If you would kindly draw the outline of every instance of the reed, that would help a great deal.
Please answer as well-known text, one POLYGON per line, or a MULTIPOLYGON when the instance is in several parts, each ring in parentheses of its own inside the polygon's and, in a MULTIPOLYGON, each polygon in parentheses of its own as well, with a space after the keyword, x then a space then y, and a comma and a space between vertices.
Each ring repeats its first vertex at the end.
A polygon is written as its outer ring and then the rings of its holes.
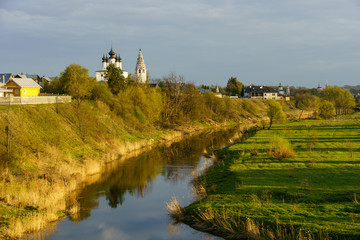
POLYGON ((179 222, 183 220, 184 216, 184 211, 176 197, 177 196, 172 196, 171 200, 170 202, 166 202, 166 208, 169 213, 174 221, 177 222, 179 222))

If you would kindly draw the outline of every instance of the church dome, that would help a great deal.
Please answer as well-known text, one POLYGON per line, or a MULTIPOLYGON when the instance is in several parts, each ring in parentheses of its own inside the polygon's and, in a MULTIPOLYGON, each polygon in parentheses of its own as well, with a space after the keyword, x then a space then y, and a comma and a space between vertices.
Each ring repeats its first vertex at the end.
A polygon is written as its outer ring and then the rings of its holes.
POLYGON ((115 53, 111 47, 111 49, 109 53, 110 58, 113 58, 115 54, 115 53))

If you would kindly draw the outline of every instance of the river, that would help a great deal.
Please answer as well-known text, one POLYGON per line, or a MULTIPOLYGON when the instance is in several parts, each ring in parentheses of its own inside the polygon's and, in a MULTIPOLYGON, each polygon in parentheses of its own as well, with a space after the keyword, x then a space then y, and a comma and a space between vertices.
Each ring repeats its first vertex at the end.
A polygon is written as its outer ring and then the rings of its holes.
POLYGON ((170 146, 162 145, 138 156, 122 162, 115 162, 109 165, 98 180, 82 189, 76 196, 80 209, 79 213, 65 217, 49 230, 45 233, 39 233, 27 236, 23 239, 77 239, 97 240, 102 239, 108 240, 117 239, 126 240, 130 239, 153 240, 179 239, 183 240, 190 239, 196 240, 201 239, 223 239, 215 236, 197 231, 181 223, 173 224, 166 208, 166 202, 170 202, 175 195, 183 207, 194 201, 191 180, 203 169, 211 164, 212 160, 204 157, 204 154, 228 145, 239 136, 238 130, 233 130, 205 133, 187 138, 170 146))

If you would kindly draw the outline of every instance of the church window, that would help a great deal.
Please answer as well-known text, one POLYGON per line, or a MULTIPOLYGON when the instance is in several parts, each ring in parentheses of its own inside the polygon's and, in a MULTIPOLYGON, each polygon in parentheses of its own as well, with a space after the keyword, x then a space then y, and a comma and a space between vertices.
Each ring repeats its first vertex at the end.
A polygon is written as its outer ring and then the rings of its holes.
POLYGON ((139 73, 141 73, 141 69, 139 69, 139 73))

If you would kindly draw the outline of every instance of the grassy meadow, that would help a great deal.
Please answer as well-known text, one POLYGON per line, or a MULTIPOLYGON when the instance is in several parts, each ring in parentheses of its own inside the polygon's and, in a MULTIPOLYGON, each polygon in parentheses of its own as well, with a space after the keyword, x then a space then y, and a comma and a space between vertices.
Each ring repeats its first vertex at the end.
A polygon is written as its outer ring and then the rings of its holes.
POLYGON ((208 170, 205 175, 195 180, 200 193, 205 197, 182 210, 185 215, 179 219, 198 229, 211 232, 229 239, 360 239, 360 113, 344 116, 329 120, 307 120, 296 122, 289 122, 275 125, 271 130, 260 130, 252 137, 242 142, 216 152, 218 160, 216 164, 208 170))

